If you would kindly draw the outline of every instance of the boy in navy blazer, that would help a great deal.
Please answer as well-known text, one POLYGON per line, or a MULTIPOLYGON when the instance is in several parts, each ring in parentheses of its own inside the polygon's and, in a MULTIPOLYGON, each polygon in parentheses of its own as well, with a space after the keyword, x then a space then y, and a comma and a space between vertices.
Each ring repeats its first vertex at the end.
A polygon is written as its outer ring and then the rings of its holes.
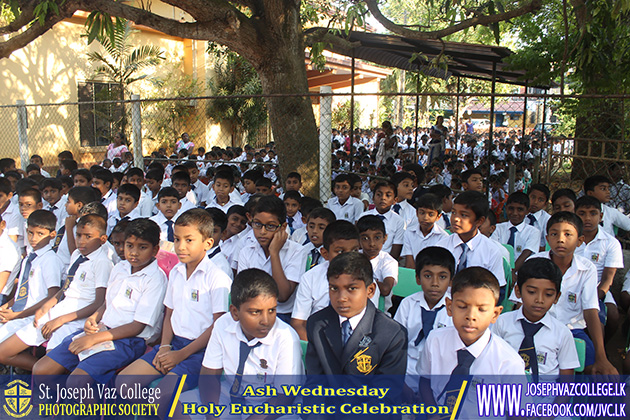
POLYGON ((372 266, 367 256, 355 252, 340 254, 331 261, 327 273, 329 284, 330 305, 309 317, 307 321, 307 330, 308 344, 305 361, 307 375, 337 375, 342 374, 365 375, 405 375, 407 360, 407 333, 404 327, 376 309, 369 299, 375 291, 372 266))

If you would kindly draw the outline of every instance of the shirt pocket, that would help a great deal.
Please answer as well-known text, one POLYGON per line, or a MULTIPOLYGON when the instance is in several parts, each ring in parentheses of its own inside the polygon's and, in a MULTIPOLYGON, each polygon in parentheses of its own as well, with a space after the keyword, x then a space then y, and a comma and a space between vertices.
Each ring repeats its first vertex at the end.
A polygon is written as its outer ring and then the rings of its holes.
POLYGON ((137 307, 141 297, 140 291, 129 284, 124 284, 118 292, 115 298, 113 299, 112 304, 120 311, 127 314, 131 314, 135 313, 137 307))

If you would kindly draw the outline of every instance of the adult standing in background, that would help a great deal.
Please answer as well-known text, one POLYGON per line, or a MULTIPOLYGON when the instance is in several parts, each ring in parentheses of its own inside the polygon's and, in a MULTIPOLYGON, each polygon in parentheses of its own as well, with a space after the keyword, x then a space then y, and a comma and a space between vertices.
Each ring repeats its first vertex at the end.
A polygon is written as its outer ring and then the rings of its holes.
POLYGON ((111 162, 115 158, 123 159, 125 153, 129 152, 127 145, 127 140, 126 136, 123 132, 119 132, 114 135, 112 142, 108 145, 107 150, 107 157, 111 162))
POLYGON ((429 156, 427 165, 430 165, 434 159, 438 158, 443 156, 445 149, 445 143, 446 137, 448 133, 448 129, 443 125, 444 117, 440 115, 437 117, 436 124, 431 127, 430 131, 429 156))
POLYGON ((181 139, 176 142, 175 149, 175 153, 177 153, 182 149, 186 149, 189 155, 191 154, 193 150, 195 145, 194 144, 190 139, 189 135, 186 131, 181 135, 181 139))
POLYGON ((391 122, 385 120, 382 124, 382 132, 378 134, 377 141, 377 145, 378 149, 375 163, 378 168, 385 163, 389 157, 395 157, 397 153, 398 141, 398 136, 394 132, 391 122))

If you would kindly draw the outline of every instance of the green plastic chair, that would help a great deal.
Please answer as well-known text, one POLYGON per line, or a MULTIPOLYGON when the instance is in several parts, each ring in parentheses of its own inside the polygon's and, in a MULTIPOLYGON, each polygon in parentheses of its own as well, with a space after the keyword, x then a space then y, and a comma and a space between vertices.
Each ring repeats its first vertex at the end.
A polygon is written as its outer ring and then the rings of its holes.
POLYGON ((302 360, 305 367, 305 359, 308 342, 304 340, 300 340, 301 347, 302 353, 302 360))
POLYGON ((509 262, 503 257, 503 266, 505 274, 506 282, 506 293, 504 299, 502 303, 503 308, 502 313, 513 311, 514 303, 509 300, 509 297, 511 293, 513 285, 512 270, 509 262))
POLYGON ((400 267, 398 271, 398 281, 396 285, 392 288, 392 294, 403 298, 422 290, 421 286, 416 283, 415 270, 407 268, 400 267))
POLYGON ((580 363, 580 367, 575 369, 574 371, 577 372, 583 372, 585 367, 585 361, 586 345, 584 340, 579 338, 574 338, 575 346, 576 344, 576 349, 578 354, 578 358, 580 363))
POLYGON ((510 256, 510 260, 509 262, 511 269, 514 269, 515 265, 515 252, 513 246, 506 244, 502 244, 508 251, 510 256))
POLYGON ((378 309, 383 312, 385 309, 384 310, 385 305, 385 301, 384 296, 381 295, 379 298, 378 305, 378 309))

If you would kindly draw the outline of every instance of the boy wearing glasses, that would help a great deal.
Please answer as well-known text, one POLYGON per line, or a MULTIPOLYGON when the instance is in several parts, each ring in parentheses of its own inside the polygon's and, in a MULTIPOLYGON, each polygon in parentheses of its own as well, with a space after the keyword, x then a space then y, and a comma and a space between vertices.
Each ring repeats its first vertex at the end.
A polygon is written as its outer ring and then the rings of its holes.
POLYGON ((274 196, 265 196, 260 198, 252 213, 251 220, 255 241, 246 241, 237 258, 238 263, 237 272, 252 268, 258 268, 270 274, 278 285, 279 293, 277 311, 278 317, 289 324, 294 302, 295 291, 301 275, 305 270, 303 262, 305 258, 302 246, 296 242, 288 240, 288 234, 286 230, 286 209, 283 201, 274 196))

